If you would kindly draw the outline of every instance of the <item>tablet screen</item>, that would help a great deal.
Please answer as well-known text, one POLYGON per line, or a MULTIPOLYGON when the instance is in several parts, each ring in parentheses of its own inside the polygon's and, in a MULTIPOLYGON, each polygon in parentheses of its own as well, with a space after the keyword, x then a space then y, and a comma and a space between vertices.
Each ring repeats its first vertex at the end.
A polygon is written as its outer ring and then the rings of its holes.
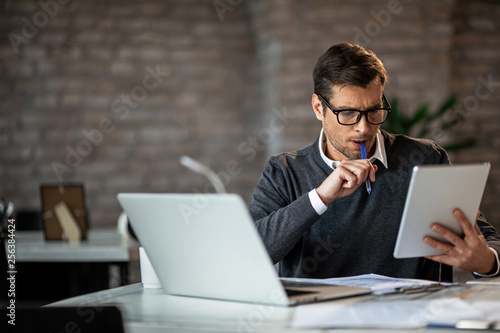
POLYGON ((476 217, 484 190, 490 168, 489 162, 483 164, 453 165, 426 165, 414 167, 394 252, 394 258, 401 258, 420 257, 440 254, 440 252, 424 243, 423 238, 427 235, 439 240, 446 242, 443 237, 431 230, 432 223, 438 223, 452 230, 459 235, 463 235, 462 229, 453 215, 453 211, 457 208, 461 209, 471 222, 475 223, 476 217))

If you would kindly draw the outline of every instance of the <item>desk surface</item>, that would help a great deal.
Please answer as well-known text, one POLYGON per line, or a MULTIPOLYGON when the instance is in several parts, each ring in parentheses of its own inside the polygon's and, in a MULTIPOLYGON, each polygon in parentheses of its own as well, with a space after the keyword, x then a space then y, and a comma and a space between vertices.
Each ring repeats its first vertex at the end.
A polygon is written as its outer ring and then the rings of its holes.
MULTIPOLYGON (((282 307, 193 298, 168 295, 161 289, 144 289, 140 283, 77 297, 51 304, 50 306, 99 306, 107 304, 116 304, 121 308, 127 333, 178 331, 200 331, 261 332, 318 332, 318 330, 300 330, 289 328, 295 307, 282 307)), ((444 297, 457 296, 466 300, 485 299, 500 300, 500 277, 494 280, 498 285, 476 284, 450 288, 438 292, 407 295, 387 295, 380 298, 370 295, 333 301, 348 304, 359 302, 379 302, 382 307, 384 302, 405 299, 422 299, 427 298, 436 299, 444 297)), ((387 332, 387 329, 349 329, 348 332, 387 332)), ((404 331, 430 331, 442 333, 458 331, 451 329, 420 329, 404 331)), ((460 329, 460 333, 468 331, 460 329)), ((395 332, 398 330, 389 330, 395 332)))
POLYGON ((21 262, 125 262, 138 259, 138 243, 134 241, 124 241, 115 229, 93 229, 88 231, 87 237, 88 239, 75 245, 69 243, 65 241, 45 241, 44 236, 42 231, 18 231, 16 234, 16 261, 21 262))

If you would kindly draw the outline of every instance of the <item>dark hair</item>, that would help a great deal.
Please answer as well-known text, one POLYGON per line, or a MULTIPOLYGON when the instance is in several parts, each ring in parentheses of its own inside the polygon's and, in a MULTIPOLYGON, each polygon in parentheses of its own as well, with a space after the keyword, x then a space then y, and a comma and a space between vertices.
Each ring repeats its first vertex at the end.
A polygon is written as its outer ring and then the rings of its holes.
POLYGON ((333 44, 324 54, 319 57, 313 71, 314 92, 320 95, 328 100, 332 98, 332 87, 339 84, 352 85, 364 88, 378 76, 383 87, 387 81, 387 77, 385 69, 382 63, 373 51, 360 46, 347 43, 333 44))

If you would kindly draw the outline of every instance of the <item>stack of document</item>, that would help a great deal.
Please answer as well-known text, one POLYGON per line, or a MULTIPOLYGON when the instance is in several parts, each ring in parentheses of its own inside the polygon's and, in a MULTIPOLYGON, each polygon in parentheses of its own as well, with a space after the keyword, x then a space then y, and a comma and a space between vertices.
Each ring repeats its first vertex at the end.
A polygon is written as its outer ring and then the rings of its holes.
MULTIPOLYGON (((300 306, 295 309, 291 327, 301 329, 314 328, 382 328, 414 329, 428 326, 479 329, 500 329, 500 301, 480 301, 468 302, 458 297, 442 297, 438 299, 425 299, 403 300, 390 297, 384 297, 362 302, 353 301, 318 303, 300 306)), ((372 274, 343 278, 322 279, 321 282, 329 284, 358 286, 371 288, 374 294, 379 295, 394 293, 421 291, 449 286, 455 284, 441 284, 437 286, 435 281, 411 279, 399 279, 372 274)), ((319 282, 315 279, 300 279, 301 282, 319 282)))
POLYGON ((413 292, 438 290, 448 286, 457 285, 456 283, 437 283, 435 281, 416 279, 410 279, 396 278, 375 274, 366 274, 362 275, 338 278, 320 279, 299 279, 293 278, 292 281, 302 282, 321 283, 326 284, 348 286, 352 286, 368 288, 372 289, 372 294, 379 295, 394 293, 409 293, 413 292))

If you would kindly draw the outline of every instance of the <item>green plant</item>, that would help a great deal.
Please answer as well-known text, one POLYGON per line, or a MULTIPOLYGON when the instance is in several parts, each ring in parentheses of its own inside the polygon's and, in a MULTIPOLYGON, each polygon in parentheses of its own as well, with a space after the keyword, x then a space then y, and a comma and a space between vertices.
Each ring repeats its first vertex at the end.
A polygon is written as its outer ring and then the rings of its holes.
MULTIPOLYGON (((458 101, 455 95, 451 95, 436 110, 431 111, 427 103, 423 104, 414 113, 408 113, 402 112, 399 108, 399 101, 394 97, 390 102, 392 107, 392 111, 387 120, 382 126, 383 129, 392 133, 396 133, 419 138, 433 138, 429 136, 436 133, 448 134, 463 122, 464 118, 458 113, 452 111, 458 101)), ((454 152, 476 146, 479 141, 474 138, 467 138, 443 143, 443 148, 450 152, 454 152)))

